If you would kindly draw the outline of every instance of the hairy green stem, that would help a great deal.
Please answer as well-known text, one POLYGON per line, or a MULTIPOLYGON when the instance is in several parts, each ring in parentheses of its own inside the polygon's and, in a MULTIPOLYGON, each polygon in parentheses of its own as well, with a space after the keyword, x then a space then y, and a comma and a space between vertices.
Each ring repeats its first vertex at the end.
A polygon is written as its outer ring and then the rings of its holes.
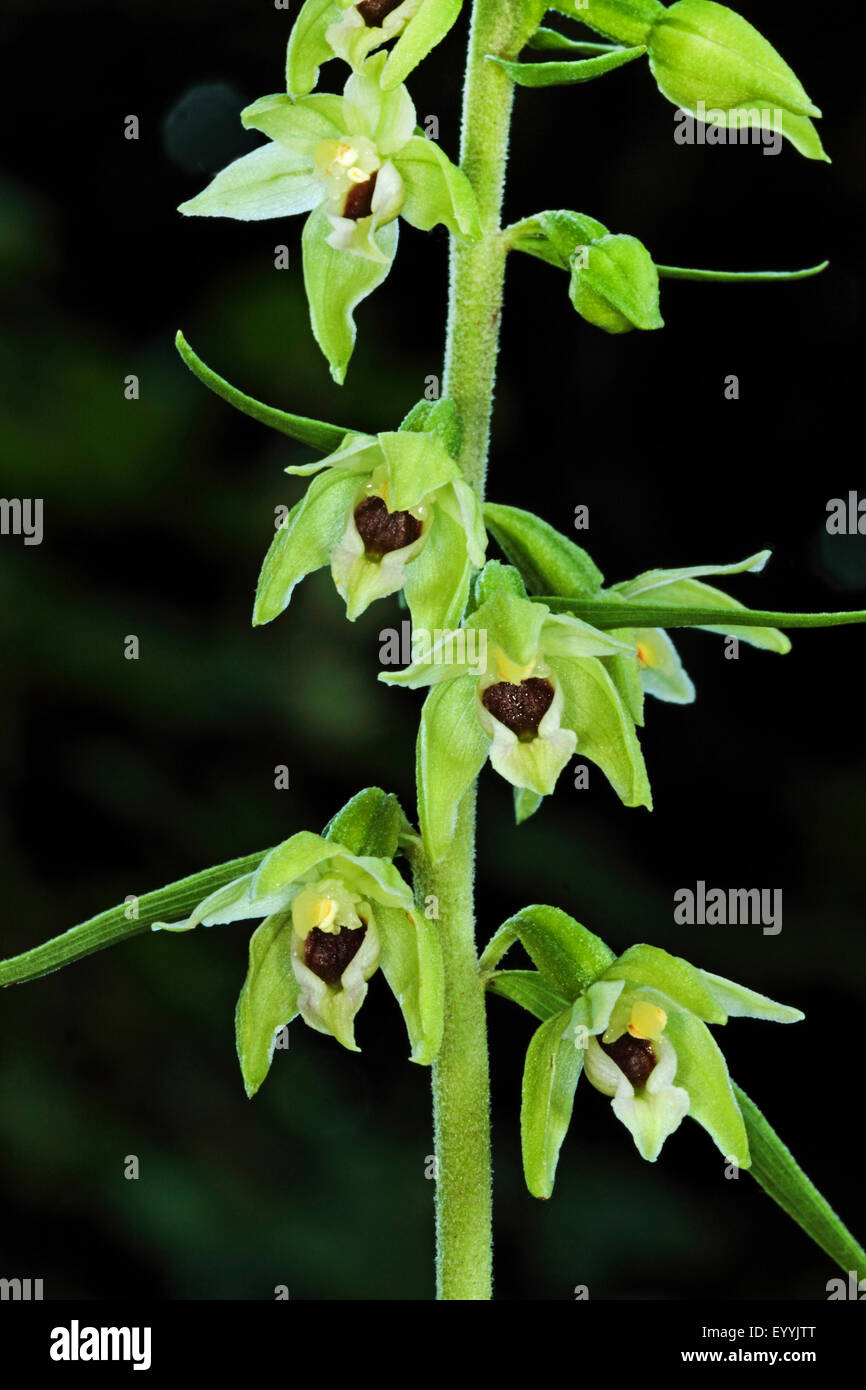
MULTIPOLYGON (((440 863, 419 868, 423 895, 436 894, 445 969, 445 1023, 442 1047, 433 1067, 434 1132, 438 1171, 436 1191, 437 1297, 444 1300, 480 1300, 492 1297, 492 1192, 489 1083, 484 986, 479 974, 474 928, 475 786, 460 804, 451 851, 440 863)), ((450 287, 443 390, 454 402, 462 418, 464 431, 460 460, 465 477, 483 498, 488 453, 506 253, 500 222, 514 84, 501 67, 486 56, 514 57, 527 35, 519 30, 523 14, 522 0, 475 0, 464 89, 461 163, 474 188, 481 217, 482 237, 472 244, 452 239, 450 287)))

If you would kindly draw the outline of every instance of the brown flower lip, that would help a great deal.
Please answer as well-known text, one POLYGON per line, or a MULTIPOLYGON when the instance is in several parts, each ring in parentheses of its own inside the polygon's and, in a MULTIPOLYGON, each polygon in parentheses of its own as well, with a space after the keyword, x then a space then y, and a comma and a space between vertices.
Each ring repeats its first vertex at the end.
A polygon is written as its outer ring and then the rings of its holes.
POLYGON ((605 1053, 611 1057, 633 1086, 638 1087, 643 1086, 656 1065, 657 1061, 652 1043, 649 1039, 637 1038, 626 1033, 610 1044, 603 1043, 601 1036, 597 1038, 599 1045, 605 1053))
POLYGON ((366 180, 353 184, 346 195, 343 210, 343 217, 357 221, 370 215, 372 211, 372 201, 376 183, 378 171, 374 170, 366 180))
POLYGON ((402 3, 402 0, 363 0, 356 7, 359 14, 367 27, 380 27, 387 16, 402 3))
POLYGON ((365 924, 358 928, 340 927, 337 932, 327 932, 313 926, 304 941, 304 963, 316 976, 332 987, 338 985, 344 971, 361 947, 367 928, 365 924))
POLYGON ((383 498, 375 496, 364 498, 354 511, 355 526, 364 543, 366 554, 378 557, 410 545, 418 539, 423 529, 422 524, 409 510, 389 512, 383 498))
POLYGON ((491 715, 517 735, 519 741, 528 742, 537 736, 540 723, 553 701, 554 689, 550 681, 542 677, 532 677, 517 684, 502 681, 486 688, 481 697, 482 702, 491 715))

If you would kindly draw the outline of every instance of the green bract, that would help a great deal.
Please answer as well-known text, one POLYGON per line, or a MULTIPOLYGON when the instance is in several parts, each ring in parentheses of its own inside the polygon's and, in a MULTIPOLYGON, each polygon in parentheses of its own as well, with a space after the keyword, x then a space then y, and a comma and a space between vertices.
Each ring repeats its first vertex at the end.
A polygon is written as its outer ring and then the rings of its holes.
MULTIPOLYGON (((402 1009, 412 1045, 411 1060, 429 1065, 438 1049, 442 1027, 442 966, 436 929, 416 907, 412 891, 389 858, 355 853, 335 839, 300 831, 267 854, 257 868, 209 895, 183 922, 155 924, 155 929, 178 931, 254 918, 265 918, 251 938, 248 974, 237 1005, 236 1024, 238 1052, 247 1093, 253 1095, 269 1071, 277 1035, 298 1013, 311 1028, 333 1035, 345 1048, 357 1051, 353 1021, 367 994, 367 982, 380 965, 402 1009)), ((351 802, 327 833, 350 831, 353 819, 351 802)), ((382 822, 396 848, 395 822, 382 822)), ((372 792, 355 798, 356 803, 366 796, 388 801, 381 793, 372 792)))
POLYGON ((314 334, 338 383, 343 382, 355 341, 354 309, 385 279, 396 251, 398 215, 424 231, 441 222, 457 235, 472 237, 478 234, 478 214, 472 189, 464 174, 448 160, 437 144, 416 132, 415 108, 404 86, 385 93, 378 82, 387 56, 379 54, 348 79, 342 97, 320 93, 295 99, 283 94, 262 98, 242 112, 243 124, 270 137, 270 142, 237 160, 219 173, 203 192, 179 208, 185 214, 255 220, 309 212, 302 237, 304 276, 314 334))
POLYGON ((737 13, 711 0, 679 0, 656 19, 646 40, 652 72, 663 95, 702 121, 719 126, 738 128, 753 126, 768 130, 779 130, 808 158, 827 160, 812 119, 822 113, 810 100, 797 76, 759 32, 737 13))
POLYGON ((731 1017, 750 1017, 786 1023, 802 1020, 804 1014, 647 944, 632 946, 617 959, 597 937, 567 915, 549 907, 529 907, 502 927, 483 954, 482 969, 494 967, 515 939, 520 939, 539 971, 539 985, 533 989, 524 971, 492 973, 488 987, 517 1001, 544 1020, 529 1045, 524 1076, 521 1122, 525 1174, 530 1191, 538 1197, 549 1197, 581 1070, 596 1089, 611 1097, 614 1114, 628 1128, 643 1159, 655 1162, 666 1139, 688 1114, 706 1129, 728 1161, 746 1169, 751 1163, 744 1120, 723 1057, 706 1024, 723 1025, 731 1017), (546 944, 553 928, 555 952, 546 944))
POLYGON ((289 473, 318 475, 278 530, 265 560, 258 584, 253 623, 268 623, 288 606, 294 585, 308 573, 329 564, 336 587, 346 603, 347 615, 352 622, 376 599, 404 590, 415 624, 428 629, 457 626, 466 606, 471 574, 484 563, 486 539, 478 497, 466 482, 437 430, 425 429, 384 432, 376 436, 348 434, 339 448, 323 460, 286 469, 289 473))
POLYGON ((633 720, 601 659, 620 654, 637 663, 633 647, 574 618, 552 614, 546 606, 527 599, 516 571, 491 561, 478 578, 479 604, 459 630, 437 634, 432 642, 421 642, 418 659, 398 675, 381 674, 383 682, 411 687, 433 686, 422 711, 418 745, 419 819, 427 850, 435 861, 447 852, 460 800, 487 759, 507 781, 539 798, 552 792, 559 775, 576 750, 599 765, 626 806, 651 805, 650 787, 633 720))
POLYGON ((330 58, 340 57, 356 69, 361 68, 370 53, 393 38, 398 38, 381 74, 381 85, 386 91, 397 87, 452 27, 460 12, 462 0, 360 0, 305 0, 291 33, 286 61, 287 89, 291 96, 306 95, 316 84, 319 66, 330 58))

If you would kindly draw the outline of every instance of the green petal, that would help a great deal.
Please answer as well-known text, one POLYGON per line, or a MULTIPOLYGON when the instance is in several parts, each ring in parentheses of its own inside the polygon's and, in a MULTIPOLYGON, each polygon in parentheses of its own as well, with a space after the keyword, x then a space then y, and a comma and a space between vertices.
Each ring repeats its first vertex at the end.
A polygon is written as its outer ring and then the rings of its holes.
POLYGON ((544 619, 540 639, 540 651, 547 657, 565 656, 577 659, 589 656, 607 657, 620 654, 637 664, 634 646, 625 642, 610 631, 604 632, 580 620, 564 615, 549 615, 544 619))
POLYGON ((381 53, 368 60, 362 73, 353 73, 344 87, 344 96, 348 112, 347 133, 360 134, 372 140, 383 157, 392 156, 401 150, 412 137, 416 123, 415 109, 406 87, 399 85, 393 90, 383 91, 378 80, 387 61, 387 54, 381 53))
POLYGON ((354 855, 343 853, 339 845, 332 848, 333 860, 333 872, 342 878, 353 891, 377 904, 408 910, 414 907, 414 897, 410 886, 390 859, 371 855, 354 855))
POLYGON ((413 136, 395 157, 394 161, 404 183, 405 198, 401 214, 410 224, 426 232, 438 224, 443 224, 455 234, 474 239, 482 234, 474 192, 466 174, 449 160, 436 141, 422 136, 413 136))
POLYGON ((309 160, 274 143, 269 143, 236 160, 216 176, 204 191, 194 198, 181 204, 178 210, 185 215, 230 217, 240 220, 258 220, 287 216, 308 211, 322 201, 323 188, 320 180, 316 178, 309 160))
MULTIPOLYGON (((241 120, 245 128, 256 129, 287 149, 307 159, 312 168, 316 146, 323 140, 337 140, 345 133, 347 116, 342 98, 334 95, 318 93, 295 101, 285 94, 270 95, 259 99, 241 112, 241 120)), ((324 197, 322 181, 316 181, 324 197)))
POLYGON ((477 719, 475 681, 459 679, 434 686, 423 705, 417 745, 417 776, 420 826, 429 857, 435 862, 444 856, 450 848, 459 803, 481 769, 488 756, 489 741, 477 719))
POLYGON ((437 505, 448 512, 465 533, 467 550, 474 566, 480 568, 484 565, 487 545, 487 534, 484 524, 482 510, 477 493, 464 479, 458 478, 438 495, 437 505))
POLYGON ((465 534, 449 515, 437 507, 432 526, 423 549, 406 567, 404 590, 414 626, 429 630, 458 628, 468 599, 472 567, 467 551, 465 534))
POLYGON ((644 55, 647 51, 645 45, 618 49, 580 61, 551 61, 539 63, 515 62, 490 56, 490 60, 497 62, 508 74, 517 85, 532 88, 544 88, 552 86, 577 84, 597 78, 644 55))
POLYGON ((264 561, 258 582, 252 623, 256 626, 272 621, 287 607, 296 584, 309 573, 328 564, 331 551, 344 529, 346 516, 357 494, 358 482, 355 476, 330 471, 315 479, 300 502, 292 509, 282 526, 278 528, 264 561))
POLYGON ((409 22, 391 51, 380 78, 383 89, 389 91, 400 85, 414 69, 447 34, 459 15, 463 0, 424 0, 419 9, 409 22))
POLYGON ((691 1014, 674 1013, 669 1016, 665 1031, 677 1053, 676 1085, 685 1089, 690 1098, 689 1115, 706 1129, 726 1159, 734 1160, 739 1168, 748 1168, 750 1163, 748 1142, 744 1122, 735 1098, 725 1059, 705 1024, 691 1014))
POLYGON ((700 972, 714 998, 723 1010, 731 1017, 750 1017, 785 1023, 801 1021, 805 1016, 800 1010, 776 1002, 764 995, 746 988, 732 981, 705 971, 700 972))
POLYGON ((341 847, 322 837, 303 830, 290 837, 266 856, 255 875, 254 890, 257 895, 265 896, 279 891, 292 884, 319 864, 333 857, 341 847))
POLYGON ((680 704, 692 703, 696 697, 695 687, 683 667, 674 643, 664 630, 656 628, 638 628, 633 630, 640 659, 639 678, 645 691, 663 701, 680 704))
POLYGON ((676 1005, 711 1023, 724 1024, 727 1018, 726 1012, 706 981, 702 972, 685 960, 651 945, 639 944, 628 948, 604 974, 604 980, 625 980, 633 984, 647 987, 662 993, 676 1005))
POLYGON ((504 591, 497 591, 485 600, 471 615, 467 623, 477 629, 487 631, 488 648, 493 645, 501 649, 510 660, 520 666, 525 666, 538 655, 542 628, 549 611, 545 606, 504 591))
POLYGON ((345 473, 359 474, 372 472, 375 467, 382 463, 383 457, 378 437, 350 432, 346 432, 335 448, 324 458, 302 465, 291 465, 286 467, 285 472, 294 476, 309 476, 328 468, 340 469, 345 473))
POLYGON ((354 311, 386 278, 397 248, 399 223, 395 220, 378 230, 377 243, 385 258, 382 263, 331 247, 326 240, 332 228, 323 207, 319 207, 306 220, 303 235, 304 276, 314 336, 330 365, 332 377, 339 384, 343 383, 355 343, 356 333, 354 311))
POLYGON ((387 470, 388 486, 388 504, 390 511, 407 510, 418 505, 430 494, 459 476, 461 472, 436 433, 393 431, 380 434, 379 440, 387 470))
POLYGON ((627 711, 637 726, 644 726, 644 691, 639 664, 636 655, 635 634, 633 629, 611 629, 611 635, 626 643, 629 649, 628 653, 620 652, 601 659, 627 711))
POLYGON ((577 751, 600 767, 622 801, 628 806, 644 805, 651 810, 652 800, 647 772, 633 722, 609 675, 599 660, 592 658, 577 660, 559 657, 552 663, 561 683, 565 702, 563 726, 574 730, 578 738, 577 751))
POLYGON ((583 1066, 583 1049, 576 1047, 570 1032, 562 1036, 570 1021, 570 1009, 566 1009, 541 1025, 536 1031, 528 1047, 522 1085, 521 1122, 521 1137, 524 1171, 528 1190, 536 1197, 546 1199, 551 1196, 560 1149, 571 1119, 575 1090, 583 1066))
POLYGON ((438 1052, 442 1039, 444 982, 441 948, 435 925, 416 909, 411 912, 395 908, 377 907, 376 914, 381 943, 381 967, 402 1011, 412 1046, 410 1060, 422 1065, 430 1065, 438 1052))
POLYGON ((251 1098, 258 1090, 270 1069, 278 1033, 297 1016, 299 987, 293 973, 291 961, 291 912, 281 912, 265 919, 250 939, 248 972, 238 1001, 235 1018, 236 1046, 247 1096, 251 1098))
POLYGON ((289 95, 295 97, 305 95, 313 90, 318 80, 320 65, 334 57, 333 49, 325 37, 326 29, 341 18, 342 10, 336 0, 305 0, 294 22, 289 37, 286 60, 286 84, 289 95))

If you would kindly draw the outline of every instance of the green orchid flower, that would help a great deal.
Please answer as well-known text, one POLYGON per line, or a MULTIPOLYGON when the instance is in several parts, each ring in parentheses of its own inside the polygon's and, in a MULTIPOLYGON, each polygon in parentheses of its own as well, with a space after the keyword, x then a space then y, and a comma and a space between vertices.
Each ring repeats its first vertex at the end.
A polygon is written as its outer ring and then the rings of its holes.
POLYGON ((293 97, 309 93, 317 85, 319 65, 337 56, 359 71, 374 50, 396 38, 396 42, 383 67, 380 80, 384 90, 392 90, 401 84, 415 67, 448 32, 461 12, 462 0, 358 0, 304 0, 289 40, 286 67, 288 92, 293 97))
POLYGON ((535 904, 505 922, 484 951, 480 964, 490 990, 513 1000, 542 1020, 529 1045, 524 1075, 521 1123, 525 1176, 532 1195, 544 1198, 551 1196, 560 1148, 569 1124, 578 1080, 583 1070, 593 1087, 611 1098, 613 1113, 628 1129, 642 1158, 654 1163, 667 1139, 689 1115, 707 1131, 727 1160, 745 1170, 751 1163, 746 1127, 726 1062, 707 1025, 723 1025, 734 1016, 788 1023, 802 1020, 803 1013, 650 945, 634 945, 617 958, 605 943, 560 909, 535 904), (516 940, 524 946, 536 970, 497 971, 495 967, 516 940))
MULTIPOLYGON (((772 552, 764 549, 740 562, 724 566, 698 566, 680 569, 648 571, 631 580, 621 582, 598 594, 598 598, 617 597, 635 602, 677 607, 697 606, 720 610, 720 623, 701 630, 735 638, 760 649, 786 654, 791 648, 790 640, 779 629, 736 625, 736 611, 744 606, 719 589, 701 582, 705 576, 757 573, 763 569, 772 552)), ((674 643, 663 628, 616 629, 616 635, 625 642, 633 642, 638 658, 638 677, 643 691, 667 702, 685 704, 695 700, 695 688, 683 666, 674 643)), ((638 723, 642 722, 639 709, 640 697, 635 701, 634 670, 619 663, 616 671, 625 677, 622 688, 632 693, 631 707, 638 723)))
POLYGON ((490 561, 476 583, 481 600, 459 630, 442 633, 408 668, 394 675, 381 673, 383 682, 412 688, 433 687, 423 707, 418 743, 419 810, 422 833, 432 859, 439 860, 449 848, 459 802, 487 759, 498 773, 530 799, 521 818, 536 808, 542 797, 552 793, 560 773, 577 750, 600 767, 625 805, 652 807, 649 783, 633 720, 601 659, 620 654, 637 664, 633 647, 570 616, 552 614, 546 605, 528 600, 516 570, 490 561))
POLYGON ((257 220, 309 212, 302 236, 304 275, 313 331, 337 382, 342 384, 355 342, 354 310, 387 276, 397 249, 399 216, 425 232, 441 222, 456 235, 473 238, 479 234, 476 200, 466 177, 433 142, 417 132, 414 106, 404 86, 385 93, 378 82, 387 56, 380 53, 349 78, 342 97, 319 93, 294 100, 288 95, 266 96, 241 112, 243 125, 267 135, 271 141, 224 168, 201 194, 179 206, 183 214, 257 220))
POLYGON ((307 574, 328 564, 337 589, 345 601, 348 619, 353 622, 375 600, 403 590, 415 625, 430 630, 454 627, 460 622, 466 605, 472 573, 484 564, 486 533, 478 500, 436 429, 404 430, 375 435, 347 434, 338 449, 322 460, 286 469, 288 473, 317 476, 277 533, 265 559, 258 585, 253 620, 256 625, 271 621, 287 607, 295 584, 307 574))
POLYGON ((202 924, 208 926, 263 917, 251 939, 248 974, 238 1004, 236 1023, 239 1055, 248 1095, 254 1094, 269 1071, 277 1035, 298 1013, 311 1029, 334 1036, 346 1049, 357 1051, 353 1022, 365 999, 370 979, 380 967, 401 1006, 412 1046, 411 1061, 429 1065, 438 1050, 442 1028, 442 965, 436 929, 416 906, 412 891, 390 859, 352 853, 337 841, 304 831, 290 837, 262 859, 258 867, 209 894, 183 922, 156 924, 155 929, 183 932, 202 924))

